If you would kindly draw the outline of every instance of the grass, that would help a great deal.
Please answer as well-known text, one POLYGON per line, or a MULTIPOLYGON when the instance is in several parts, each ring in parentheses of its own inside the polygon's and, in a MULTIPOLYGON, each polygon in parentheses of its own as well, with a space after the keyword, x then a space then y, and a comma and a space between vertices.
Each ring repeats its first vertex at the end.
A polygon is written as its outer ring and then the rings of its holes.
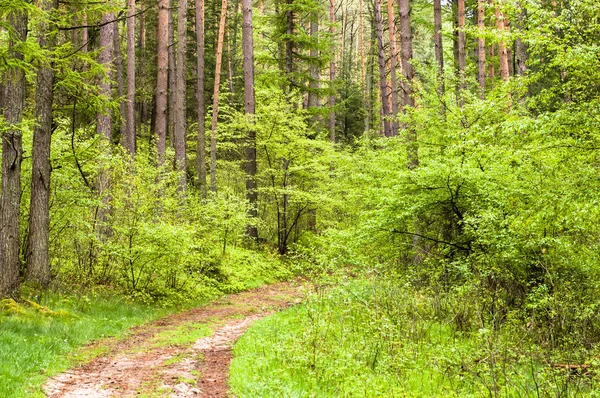
POLYGON ((213 328, 206 324, 192 322, 190 323, 182 324, 173 329, 166 329, 158 333, 154 336, 152 344, 156 347, 173 346, 185 346, 201 338, 210 336, 213 332, 213 328))
POLYGON ((142 323, 166 314, 166 310, 149 305, 126 301, 122 298, 103 296, 94 297, 66 295, 49 295, 43 300, 44 306, 37 308, 29 304, 5 305, 0 314, 0 397, 31 397, 44 396, 40 387, 46 378, 62 371, 77 363, 88 360, 102 353, 104 349, 100 347, 89 350, 77 350, 94 339, 123 335, 130 326, 142 323))
POLYGON ((528 343, 519 335, 510 330, 493 332, 485 329, 476 329, 466 332, 459 331, 451 318, 436 314, 433 299, 414 291, 372 281, 353 281, 348 284, 316 294, 305 303, 257 322, 235 345, 229 381, 233 393, 238 397, 471 397, 600 397, 599 378, 593 374, 578 375, 548 366, 543 350, 528 343))

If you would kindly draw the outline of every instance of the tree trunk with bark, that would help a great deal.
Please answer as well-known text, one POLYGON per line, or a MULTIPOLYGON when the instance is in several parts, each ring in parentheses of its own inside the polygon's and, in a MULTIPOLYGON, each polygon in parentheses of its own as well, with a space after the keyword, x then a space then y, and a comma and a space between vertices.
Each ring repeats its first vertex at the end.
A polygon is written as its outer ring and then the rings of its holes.
POLYGON ((329 105, 330 109, 329 120, 329 139, 331 143, 335 143, 335 126, 336 122, 335 105, 335 94, 334 90, 335 76, 335 61, 334 57, 335 45, 335 40, 333 39, 335 32, 335 0, 330 0, 329 18, 330 26, 330 33, 332 38, 331 47, 332 57, 331 55, 330 63, 329 80, 330 86, 329 105))
POLYGON ((116 74, 117 94, 119 105, 119 111, 120 115, 119 120, 119 131, 122 139, 126 134, 126 119, 127 105, 123 98, 125 95, 125 83, 123 69, 123 58, 121 48, 121 42, 118 23, 114 23, 113 26, 114 30, 113 34, 114 66, 116 74))
MULTIPOLYGON (((464 0, 457 0, 457 19, 458 23, 457 27, 458 31, 458 74, 460 89, 460 91, 466 90, 467 86, 466 81, 466 35, 464 30, 465 28, 465 4, 464 0)), ((463 101, 461 92, 459 102, 462 106, 463 101)))
POLYGON ((135 90, 136 86, 135 81, 136 76, 135 43, 135 0, 128 0, 127 27, 127 100, 125 124, 126 125, 125 134, 122 141, 124 146, 133 157, 136 151, 135 112, 135 90))
MULTIPOLYGON (((242 28, 243 56, 244 82, 244 94, 245 110, 249 125, 246 136, 246 195, 249 205, 249 216, 256 219, 258 215, 257 202, 258 198, 256 178, 257 168, 256 133, 254 129, 255 100, 254 83, 254 56, 253 37, 252 14, 252 0, 242 0, 243 23, 242 28)), ((254 239, 258 239, 258 230, 255 223, 247 226, 246 232, 248 237, 254 239)))
MULTIPOLYGON (((21 124, 25 103, 25 87, 26 83, 24 70, 16 66, 10 66, 5 75, 4 112, 4 118, 9 127, 2 134, 2 190, 0 200, 0 297, 10 296, 14 297, 18 296, 20 283, 19 267, 19 247, 20 239, 19 230, 20 224, 21 174, 21 164, 23 156, 21 124)), ((23 12, 16 11, 8 15, 7 19, 14 31, 15 39, 11 39, 8 44, 8 57, 15 60, 22 61, 24 56, 18 49, 21 42, 26 42, 27 30, 27 15, 23 12)))
MULTIPOLYGON (((401 40, 401 46, 402 68, 404 76, 403 95, 404 113, 409 108, 413 108, 415 105, 414 95, 412 86, 414 77, 414 71, 412 65, 413 52, 412 47, 412 33, 410 17, 410 5, 409 0, 398 0, 400 16, 401 40)), ((413 126, 408 126, 407 143, 407 164, 409 169, 413 169, 419 166, 417 136, 416 131, 413 126)))
POLYGON ((197 183, 203 196, 206 192, 206 174, 207 176, 205 153, 205 124, 204 124, 206 113, 205 107, 204 88, 205 84, 204 73, 205 68, 204 61, 205 54, 204 49, 204 18, 205 20, 204 11, 205 7, 204 0, 196 0, 196 23, 197 45, 197 93, 196 91, 197 105, 198 128, 197 135, 197 154, 196 163, 197 183))
POLYGON ((498 1, 495 6, 495 11, 498 34, 500 36, 500 40, 498 43, 498 49, 500 69, 500 73, 502 80, 507 81, 510 76, 508 60, 508 54, 507 50, 503 36, 505 29, 504 15, 501 10, 501 6, 498 1))
POLYGON ((480 96, 482 99, 485 97, 486 81, 486 57, 485 40, 484 36, 485 32, 485 0, 478 0, 477 4, 478 6, 478 17, 477 19, 479 35, 478 40, 478 81, 480 88, 480 96))
POLYGON ((167 124, 167 100, 168 78, 169 56, 168 52, 169 4, 169 0, 159 0, 158 7, 157 42, 157 72, 155 102, 156 106, 155 119, 155 129, 157 137, 157 152, 159 165, 163 165, 165 160, 166 148, 167 124))
POLYGON ((175 54, 175 24, 173 14, 174 0, 170 0, 168 15, 168 78, 168 83, 167 98, 168 103, 167 114, 167 118, 168 128, 167 126, 168 145, 173 147, 174 141, 174 133, 177 115, 175 108, 176 108, 177 96, 176 67, 177 69, 175 54))
POLYGON ((437 87, 438 95, 441 99, 445 93, 444 74, 443 40, 442 35, 442 15, 441 0, 433 0, 434 10, 434 37, 435 55, 437 66, 437 76, 438 82, 437 87))
POLYGON ((385 63, 385 57, 383 37, 383 30, 381 8, 381 0, 374 0, 375 23, 378 47, 378 61, 380 77, 381 108, 383 120, 383 135, 389 138, 392 134, 392 130, 389 115, 389 99, 387 93, 387 83, 385 63))
POLYGON ((217 189, 216 178, 216 135, 218 112, 220 85, 220 79, 222 60, 224 34, 227 11, 227 0, 222 0, 221 14, 220 19, 217 45, 215 75, 213 102, 211 132, 210 168, 210 190, 215 193, 217 189))
POLYGON ((398 85, 396 75, 397 67, 396 63, 397 59, 397 54, 395 38, 395 32, 394 11, 393 0, 387 0, 388 14, 388 28, 390 48, 390 73, 391 95, 391 115, 392 119, 391 124, 391 135, 395 137, 398 133, 398 125, 397 118, 399 105, 398 102, 398 85))
POLYGON ((174 139, 175 158, 176 170, 180 173, 179 190, 181 193, 185 192, 187 181, 186 171, 187 167, 186 144, 186 84, 187 70, 186 66, 187 44, 187 11, 188 5, 187 0, 179 0, 177 16, 178 18, 178 28, 177 32, 178 36, 176 68, 176 85, 174 139))
MULTIPOLYGON (((51 167, 50 162, 51 139, 53 118, 53 93, 54 71, 51 65, 43 65, 38 68, 36 84, 35 109, 36 124, 34 128, 34 133, 32 149, 32 172, 28 237, 26 257, 26 279, 38 283, 43 287, 47 287, 50 281, 49 242, 49 231, 50 221, 49 212, 51 167)), ((56 43, 56 31, 50 28, 47 22, 42 22, 38 27, 38 40, 40 47, 52 51, 56 43)), ((58 7, 58 0, 44 0, 42 4, 43 11, 49 13, 58 7)))

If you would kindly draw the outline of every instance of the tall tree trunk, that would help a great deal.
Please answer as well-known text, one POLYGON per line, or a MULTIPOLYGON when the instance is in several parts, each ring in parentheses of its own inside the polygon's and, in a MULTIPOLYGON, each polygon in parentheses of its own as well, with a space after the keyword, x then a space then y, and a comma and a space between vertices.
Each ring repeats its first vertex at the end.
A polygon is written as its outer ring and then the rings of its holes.
POLYGON ((390 48, 390 68, 391 90, 391 114, 392 118, 391 127, 391 135, 394 136, 398 134, 398 124, 397 120, 398 112, 398 87, 396 75, 397 67, 396 63, 397 59, 397 54, 395 38, 395 32, 394 11, 393 0, 387 0, 388 14, 388 28, 390 48))
MULTIPOLYGON (((7 71, 5 77, 4 118, 9 127, 2 134, 2 190, 0 200, 0 297, 11 296, 16 297, 19 293, 20 278, 19 273, 19 242, 21 183, 21 164, 23 155, 22 144, 22 133, 19 125, 22 121, 23 112, 25 105, 25 87, 26 83, 24 70, 16 66, 10 66, 7 71)), ((27 15, 22 11, 16 11, 8 15, 9 22, 16 36, 8 42, 8 57, 20 61, 24 60, 23 54, 19 52, 20 43, 26 41, 27 29, 27 15)))
POLYGON ((187 0, 179 0, 179 5, 177 14, 178 18, 178 38, 176 68, 176 92, 174 136, 174 142, 176 170, 180 173, 179 188, 180 192, 184 192, 187 184, 186 166, 187 162, 186 155, 186 96, 187 70, 186 66, 187 44, 187 0))
MULTIPOLYGON (((492 79, 495 77, 495 67, 493 62, 490 62, 488 65, 488 77, 492 79)), ((489 47, 489 54, 490 58, 493 58, 495 55, 495 48, 494 44, 491 44, 489 47)))
MULTIPOLYGON (((254 84, 254 55, 253 38, 252 15, 252 0, 242 0, 243 23, 242 28, 243 54, 244 84, 244 94, 245 110, 249 125, 246 137, 246 195, 249 205, 249 216, 255 219, 258 217, 257 201, 258 197, 256 178, 257 169, 256 148, 256 133, 254 129, 255 99, 254 84)), ((246 232, 248 237, 255 239, 259 238, 256 224, 248 225, 246 232)))
MULTIPOLYGON (((113 75, 114 46, 115 18, 114 13, 110 12, 104 14, 102 18, 102 25, 100 28, 99 40, 100 52, 98 57, 98 61, 104 68, 107 75, 101 79, 99 86, 99 93, 106 98, 111 98, 111 83, 113 75)), ((97 119, 97 133, 103 138, 110 142, 112 138, 112 114, 111 109, 107 108, 98 112, 97 119)))
POLYGON ((157 63, 156 96, 155 128, 157 136, 157 152, 159 165, 163 165, 165 160, 166 148, 167 124, 167 94, 168 78, 169 56, 168 51, 169 7, 169 0, 159 0, 158 7, 157 46, 157 63))
POLYGON ((168 122, 167 133, 169 146, 174 146, 174 133, 177 115, 176 110, 177 94, 176 69, 177 67, 175 55, 175 26, 173 14, 174 0, 170 0, 168 15, 168 21, 169 25, 168 34, 168 88, 167 92, 168 98, 168 105, 167 112, 168 122))
POLYGON ((196 22, 197 44, 197 94, 196 92, 197 104, 198 130, 197 135, 197 149, 196 168, 198 185, 202 194, 206 194, 206 176, 207 172, 206 168, 205 149, 205 124, 204 124, 206 112, 205 108, 204 87, 204 72, 205 68, 204 61, 204 6, 205 8, 204 0, 196 0, 196 22))
MULTIPOLYGON (((307 104, 308 108, 312 111, 315 111, 319 106, 319 98, 318 94, 319 86, 319 63, 318 56, 319 58, 318 44, 318 33, 319 29, 318 18, 319 18, 317 13, 312 13, 310 17, 310 27, 309 34, 314 41, 311 45, 309 52, 309 86, 307 104)), ((318 117, 313 117, 313 124, 318 121, 318 117)))
MULTIPOLYGON (((465 4, 464 0, 457 0, 458 36, 458 48, 459 74, 458 76, 459 80, 460 90, 466 90, 467 86, 466 81, 466 37, 464 29, 465 29, 465 4)), ((462 106, 463 101, 461 93, 459 102, 462 106)))
POLYGON ((361 81, 362 103, 363 108, 366 110, 364 120, 364 131, 368 131, 370 125, 367 98, 367 83, 366 79, 365 58, 365 53, 364 48, 365 44, 364 37, 364 30, 363 21, 364 17, 363 4, 363 0, 359 0, 359 45, 360 51, 361 73, 361 81))
MULTIPOLYGON (((50 281, 49 242, 49 224, 50 175, 51 171, 50 158, 53 111, 53 93, 54 71, 51 65, 43 65, 38 68, 36 85, 35 108, 36 126, 35 124, 32 151, 32 172, 28 239, 26 256, 26 278, 37 283, 46 288, 50 281)), ((38 25, 39 43, 40 47, 52 51, 56 43, 56 31, 50 28, 47 22, 43 22, 38 25)), ((58 0, 43 0, 42 7, 44 12, 49 13, 58 7, 58 0)))
POLYGON ((294 44, 291 38, 294 33, 294 14, 291 5, 293 4, 293 0, 286 0, 288 7, 286 11, 286 33, 287 37, 285 43, 285 70, 291 83, 293 83, 293 79, 292 75, 293 69, 293 60, 294 44))
POLYGON ((516 73, 520 76, 524 76, 527 70, 526 62, 528 57, 526 44, 522 41, 521 36, 524 29, 525 10, 520 3, 517 3, 517 7, 518 11, 517 16, 517 27, 519 31, 519 35, 515 41, 515 55, 516 73))
POLYGON ((222 60, 224 34, 227 11, 227 0, 222 0, 221 14, 220 19, 217 45, 216 58, 215 76, 213 100, 211 133, 210 166, 210 190, 215 193, 217 189, 216 178, 216 135, 218 112, 220 85, 220 80, 222 60))
POLYGON ((123 144, 132 156, 135 155, 136 149, 135 116, 135 62, 135 0, 128 0, 127 37, 127 108, 125 122, 126 127, 125 134, 123 138, 123 144))
MULTIPOLYGON (((411 63, 413 58, 412 41, 412 33, 410 17, 410 5, 409 0, 398 0, 400 16, 401 42, 402 69, 404 74, 403 97, 404 111, 406 112, 408 108, 413 108, 415 104, 413 90, 414 71, 411 63)), ((418 147, 416 131, 412 125, 407 128, 408 132, 407 139, 407 164, 409 169, 413 169, 419 166, 418 151, 418 147)))
POLYGON ((389 105, 387 93, 387 83, 385 63, 385 57, 383 37, 383 32, 381 8, 381 0, 375 0, 374 4, 375 18, 376 31, 378 47, 378 61, 380 77, 380 85, 381 103, 383 122, 383 135, 389 138, 392 134, 392 130, 389 118, 389 105))
POLYGON ((331 45, 331 49, 332 55, 330 61, 330 67, 329 80, 330 86, 329 105, 330 109, 329 120, 329 139, 331 143, 335 143, 335 126, 336 122, 335 105, 335 93, 334 89, 335 77, 335 58, 334 60, 335 42, 334 38, 335 30, 335 0, 330 0, 329 18, 330 20, 330 32, 332 39, 331 45))
MULTIPOLYGON (((106 76, 102 77, 99 84, 99 93, 106 98, 112 98, 112 89, 113 71, 115 51, 114 46, 115 22, 115 14, 109 11, 102 16, 99 41, 100 51, 98 58, 98 62, 105 68, 106 76)), ((108 227, 105 225, 107 216, 110 211, 109 206, 110 197, 105 196, 109 186, 109 181, 108 174, 104 166, 101 166, 98 181, 98 190, 99 194, 102 198, 102 204, 98 209, 97 217, 98 223, 98 232, 100 237, 108 235, 108 227)), ((103 141, 103 143, 108 149, 112 139, 112 111, 107 107, 98 112, 97 117, 97 133, 103 141)))
POLYGON ((485 0, 478 0, 477 4, 478 6, 478 20, 477 18, 479 34, 478 41, 478 80, 480 88, 480 97, 483 99, 485 95, 486 83, 486 57, 485 40, 484 36, 485 32, 485 0))
POLYGON ((88 29, 89 28, 85 27, 87 24, 87 17, 85 13, 83 13, 81 17, 81 25, 84 26, 81 31, 81 35, 82 45, 81 50, 84 54, 88 52, 89 44, 89 36, 88 29))
POLYGON ((119 105, 119 111, 120 115, 119 122, 119 131, 122 139, 126 133, 126 126, 125 122, 126 118, 127 106, 124 100, 125 92, 125 85, 123 69, 123 59, 121 47, 121 42, 118 23, 116 21, 113 25, 114 29, 113 35, 114 65, 116 74, 117 94, 119 105))
POLYGON ((498 1, 495 6, 495 11, 498 34, 500 36, 500 40, 498 44, 498 48, 500 68, 500 72, 501 78, 505 81, 509 80, 510 75, 509 71, 508 56, 507 48, 506 48, 503 36, 505 29, 504 16, 501 10, 501 6, 498 1))
POLYGON ((435 55, 437 66, 437 80, 438 78, 437 90, 439 97, 442 98, 445 92, 444 75, 444 61, 443 52, 442 23, 442 15, 441 0, 434 0, 433 4, 434 6, 434 37, 435 55))

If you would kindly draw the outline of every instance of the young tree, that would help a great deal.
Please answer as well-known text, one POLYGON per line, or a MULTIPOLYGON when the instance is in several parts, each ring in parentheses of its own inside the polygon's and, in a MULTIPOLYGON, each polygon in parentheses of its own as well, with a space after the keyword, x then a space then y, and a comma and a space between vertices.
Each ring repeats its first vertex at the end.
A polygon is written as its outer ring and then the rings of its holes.
POLYGON ((222 0, 221 14, 220 19, 217 46, 216 57, 215 76, 212 113, 211 136, 210 163, 210 190, 215 193, 217 189, 216 180, 216 134, 218 113, 220 86, 220 79, 222 60, 224 34, 227 11, 227 0, 222 0))
POLYGON ((179 191, 184 192, 187 184, 186 171, 186 106, 186 81, 187 27, 187 0, 179 0, 177 16, 178 16, 178 29, 177 33, 178 37, 177 49, 176 72, 176 92, 175 109, 174 142, 176 169, 180 172, 179 191))
MULTIPOLYGON (((18 295, 20 282, 19 275, 19 241, 21 185, 21 164, 23 155, 22 142, 22 133, 19 125, 22 121, 25 104, 25 73, 21 66, 12 64, 7 70, 4 80, 4 117, 7 127, 2 133, 2 190, 0 200, 0 297, 18 295)), ((7 18, 11 28, 8 39, 8 58, 19 62, 25 58, 20 45, 26 41, 27 31, 27 15, 23 9, 10 12, 7 18)))
MULTIPOLYGON (((257 168, 256 133, 254 129, 255 100, 254 83, 254 51, 253 38, 252 15, 252 0, 242 0, 243 23, 242 28, 243 54, 244 84, 244 93, 245 111, 248 118, 249 126, 246 136, 246 197, 250 205, 249 215, 255 219, 258 215, 257 202, 258 198, 256 178, 257 168)), ((258 239, 258 231, 256 225, 249 225, 247 228, 247 236, 254 239, 258 239)))
POLYGON ((206 192, 206 172, 205 145, 205 127, 204 123, 206 112, 205 108, 204 89, 204 69, 205 71, 204 60, 205 56, 204 49, 204 6, 205 8, 204 0, 195 0, 196 9, 195 11, 196 15, 197 53, 197 90, 196 94, 197 102, 197 115, 198 121, 197 144, 196 173, 197 171, 197 183, 203 196, 206 192))
MULTIPOLYGON (((51 64, 46 63, 39 67, 37 73, 35 103, 35 112, 36 124, 34 128, 34 133, 32 149, 32 171, 28 239, 26 256, 26 276, 28 280, 39 283, 42 287, 46 287, 50 281, 49 240, 49 234, 50 218, 49 214, 50 180, 51 169, 50 160, 51 139, 53 115, 53 97, 54 71, 51 64)), ((53 51, 56 41, 56 32, 47 19, 38 24, 38 40, 40 47, 49 51, 53 51)), ((44 0, 42 4, 43 11, 49 13, 58 7, 58 0, 44 0)))

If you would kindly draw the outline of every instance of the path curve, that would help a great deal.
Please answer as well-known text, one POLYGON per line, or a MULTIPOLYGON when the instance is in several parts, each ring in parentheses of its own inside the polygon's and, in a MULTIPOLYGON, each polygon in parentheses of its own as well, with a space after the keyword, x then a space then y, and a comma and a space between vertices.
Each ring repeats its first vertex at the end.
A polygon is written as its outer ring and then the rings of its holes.
POLYGON ((237 294, 225 296, 208 305, 166 317, 132 329, 128 337, 122 340, 110 339, 90 344, 89 349, 107 347, 106 354, 50 379, 42 388, 49 398, 80 398, 126 397, 152 395, 175 397, 226 397, 228 389, 227 384, 232 345, 255 321, 301 301, 304 289, 299 282, 281 282, 237 294), (166 332, 181 330, 182 326, 192 328, 200 324, 209 324, 214 330, 213 334, 182 344, 157 344, 157 337, 166 332))

